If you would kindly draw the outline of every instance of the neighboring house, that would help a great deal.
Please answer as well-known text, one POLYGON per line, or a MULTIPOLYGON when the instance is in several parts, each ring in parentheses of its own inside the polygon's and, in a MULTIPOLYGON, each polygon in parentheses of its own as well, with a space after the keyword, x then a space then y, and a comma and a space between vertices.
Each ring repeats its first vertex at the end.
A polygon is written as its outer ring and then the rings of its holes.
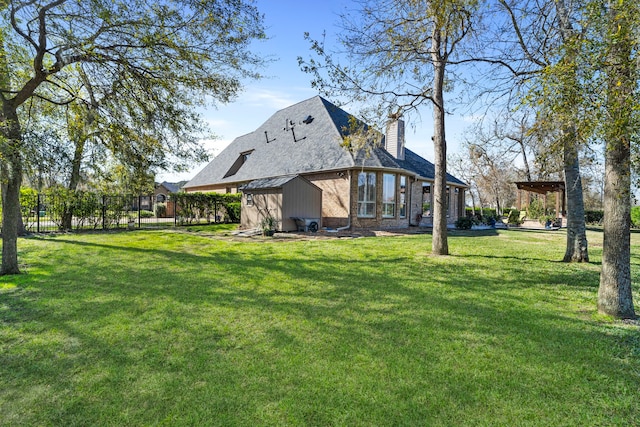
POLYGON ((169 199, 169 195, 172 193, 176 193, 180 191, 180 183, 170 183, 165 181, 160 184, 156 183, 154 191, 154 198, 156 203, 166 203, 169 199))
MULTIPOLYGON (((292 217, 306 217, 313 214, 302 209, 304 204, 298 203, 298 210, 290 208, 296 202, 288 199, 303 197, 299 191, 321 192, 321 226, 331 228, 405 228, 411 225, 431 225, 432 186, 434 179, 434 165, 404 146, 404 124, 401 120, 390 123, 382 147, 373 147, 353 153, 342 143, 350 128, 351 115, 321 97, 317 96, 281 110, 277 112, 255 131, 237 138, 190 181, 182 187, 186 192, 211 191, 226 193, 242 192, 242 228, 259 227, 258 220, 266 215, 276 216, 281 231, 296 230, 296 225, 292 217), (283 185, 297 177, 312 185, 299 185, 296 191, 283 191, 283 185), (257 206, 255 196, 258 192, 267 202, 257 206), (268 185, 264 179, 274 179, 275 185, 268 185)), ((448 222, 453 223, 460 216, 464 215, 464 194, 467 184, 447 174, 448 208, 448 222)))
POLYGON ((170 183, 165 181, 161 183, 155 183, 153 195, 147 196, 140 196, 140 208, 143 210, 156 211, 155 206, 159 203, 165 204, 165 208, 162 211, 162 216, 171 217, 174 215, 174 206, 173 202, 169 201, 169 194, 179 192, 182 185, 184 185, 185 181, 177 183, 170 183))

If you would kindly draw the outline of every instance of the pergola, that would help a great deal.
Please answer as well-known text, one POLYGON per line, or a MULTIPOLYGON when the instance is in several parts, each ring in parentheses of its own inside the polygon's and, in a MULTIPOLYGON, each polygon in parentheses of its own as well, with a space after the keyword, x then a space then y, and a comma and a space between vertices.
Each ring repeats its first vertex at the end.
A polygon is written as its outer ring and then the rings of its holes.
POLYGON ((528 181, 526 182, 515 182, 518 189, 517 198, 517 208, 522 211, 522 194, 524 191, 525 197, 525 207, 530 204, 530 197, 531 193, 536 193, 544 196, 544 207, 547 208, 547 193, 552 192, 556 193, 555 209, 556 213, 556 218, 561 218, 565 211, 565 183, 562 181, 528 181))

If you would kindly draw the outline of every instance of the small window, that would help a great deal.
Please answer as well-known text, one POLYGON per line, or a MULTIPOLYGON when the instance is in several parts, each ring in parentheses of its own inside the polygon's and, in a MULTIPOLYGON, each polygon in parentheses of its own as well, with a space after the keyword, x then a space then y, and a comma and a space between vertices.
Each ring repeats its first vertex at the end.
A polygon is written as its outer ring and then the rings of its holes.
POLYGON ((253 206, 253 194, 246 194, 246 205, 249 206, 253 206))
POLYGON ((162 203, 166 202, 166 196, 163 194, 160 194, 156 195, 156 202, 158 203, 162 203))

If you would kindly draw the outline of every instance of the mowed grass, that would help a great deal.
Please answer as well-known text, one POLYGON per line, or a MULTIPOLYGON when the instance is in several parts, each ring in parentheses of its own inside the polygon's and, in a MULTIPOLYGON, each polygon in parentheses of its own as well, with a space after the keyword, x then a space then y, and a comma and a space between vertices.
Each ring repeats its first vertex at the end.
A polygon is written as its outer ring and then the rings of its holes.
MULTIPOLYGON (((564 252, 565 233, 517 231, 450 233, 450 257, 430 256, 431 238, 425 235, 323 240, 233 240, 217 238, 208 228, 189 232, 151 231, 35 237, 18 241, 25 275, 0 278, 0 425, 221 425, 344 425, 437 426, 470 425, 547 426, 640 425, 640 330, 637 325, 611 321, 595 313, 602 233, 589 233, 591 264, 558 263, 564 252)), ((639 313, 640 235, 632 235, 634 298, 639 313)))

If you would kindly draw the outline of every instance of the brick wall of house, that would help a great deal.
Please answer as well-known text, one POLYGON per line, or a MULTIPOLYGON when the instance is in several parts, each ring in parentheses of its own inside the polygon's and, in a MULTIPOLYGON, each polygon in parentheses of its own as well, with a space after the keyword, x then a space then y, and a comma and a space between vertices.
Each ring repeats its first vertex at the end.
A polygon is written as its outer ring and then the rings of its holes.
POLYGON ((410 201, 411 209, 411 217, 410 215, 412 225, 428 226, 432 226, 432 218, 430 215, 426 215, 423 209, 423 187, 422 185, 424 181, 417 180, 413 181, 412 179, 411 188, 411 203, 410 201))
POLYGON ((308 175, 304 177, 317 186, 323 191, 322 196, 322 223, 323 227, 336 228, 348 225, 349 185, 349 171, 345 170, 336 172, 308 175))
MULTIPOLYGON (((353 171, 350 190, 351 190, 351 209, 352 215, 351 219, 352 227, 357 229, 360 228, 382 229, 389 228, 408 228, 411 215, 411 199, 412 195, 407 194, 409 198, 407 208, 407 215, 403 218, 400 217, 399 195, 400 193, 400 175, 396 173, 396 201, 395 216, 392 218, 383 218, 382 215, 383 208, 382 204, 383 184, 383 172, 376 171, 376 193, 375 218, 364 218, 358 217, 358 175, 360 171, 353 171)), ((410 191, 411 185, 407 179, 407 185, 410 191)), ((373 172, 364 170, 364 172, 373 172)))

